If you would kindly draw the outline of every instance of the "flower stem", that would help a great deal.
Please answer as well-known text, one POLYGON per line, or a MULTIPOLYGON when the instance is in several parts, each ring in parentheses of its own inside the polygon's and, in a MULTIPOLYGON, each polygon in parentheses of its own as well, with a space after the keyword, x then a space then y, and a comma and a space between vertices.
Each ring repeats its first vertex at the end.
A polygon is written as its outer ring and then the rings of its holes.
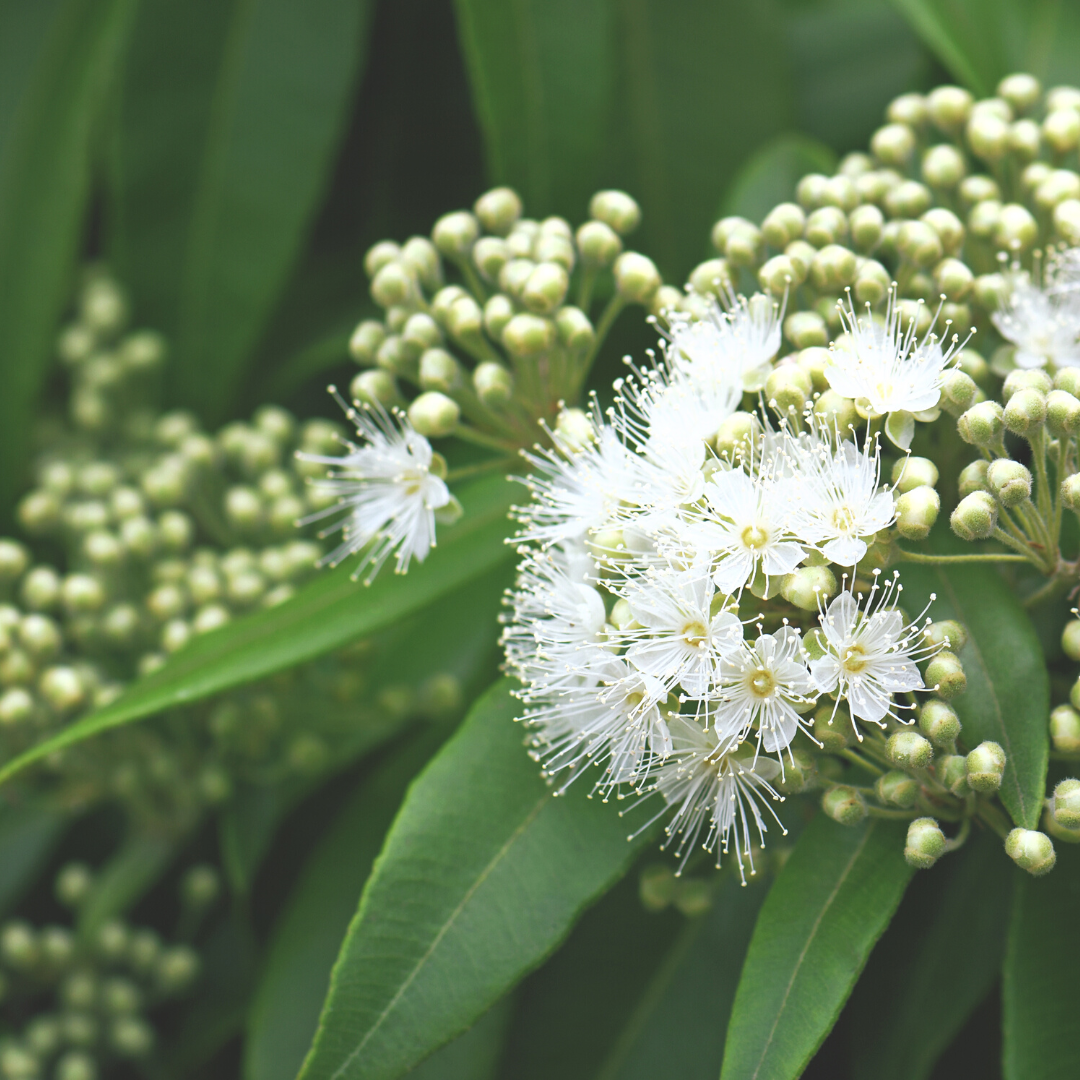
POLYGON ((910 552, 898 547, 896 549, 900 561, 931 565, 942 565, 966 563, 1031 562, 1027 555, 1000 553, 992 553, 949 555, 930 555, 910 552))

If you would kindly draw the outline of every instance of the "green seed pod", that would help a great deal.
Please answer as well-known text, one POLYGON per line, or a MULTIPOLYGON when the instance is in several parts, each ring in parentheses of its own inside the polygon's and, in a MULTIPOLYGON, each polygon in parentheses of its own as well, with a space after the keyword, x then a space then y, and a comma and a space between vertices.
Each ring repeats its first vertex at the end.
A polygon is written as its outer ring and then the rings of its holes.
POLYGON ((985 460, 979 460, 971 463, 962 470, 958 479, 958 489, 961 499, 975 492, 989 492, 989 487, 987 477, 989 465, 985 460))
POLYGON ((919 715, 919 727, 923 732, 938 749, 946 749, 954 744, 961 731, 961 723, 955 711, 946 702, 931 698, 923 706, 919 715))
POLYGON ((641 212, 635 200, 624 192, 613 190, 597 192, 590 201, 589 211, 592 218, 605 223, 621 236, 625 236, 636 229, 641 220, 641 212))
POLYGON ((995 792, 1000 788, 1006 763, 1006 756, 1004 750, 998 743, 991 741, 983 741, 967 755, 966 766, 968 783, 973 790, 987 794, 995 792))
POLYGON ((896 502, 896 530, 904 539, 921 540, 927 537, 936 521, 940 510, 940 497, 932 487, 924 485, 912 489, 899 496, 896 502))
POLYGON ((932 187, 945 191, 950 191, 962 181, 966 173, 966 164, 962 153, 954 146, 947 144, 938 144, 928 149, 924 154, 921 165, 923 180, 932 187))
POLYGON ((870 139, 870 148, 876 158, 886 165, 902 169, 910 159, 916 146, 916 135, 907 124, 892 123, 879 128, 870 139))
POLYGON ((512 398, 514 387, 513 375, 503 365, 493 361, 484 361, 473 370, 473 386, 482 404, 489 408, 498 409, 506 405, 512 398))
POLYGON ((853 826, 861 822, 867 815, 867 807, 862 795, 856 788, 839 785, 827 791, 823 797, 822 808, 829 817, 843 825, 853 826))
POLYGON ((803 311, 788 315, 784 321, 784 334, 791 343, 798 349, 827 345, 829 339, 825 321, 817 312, 803 311))
POLYGON ((918 794, 919 786, 915 780, 903 772, 894 770, 885 773, 875 781, 875 791, 878 797, 883 803, 905 809, 909 809, 914 806, 918 794))
POLYGON ((762 223, 761 228, 762 234, 767 243, 779 249, 785 248, 789 243, 803 235, 806 224, 806 216, 802 208, 795 203, 788 202, 780 204, 770 211, 762 223))
POLYGON ((1005 843, 1005 852, 1019 866, 1034 876, 1041 876, 1049 872, 1056 862, 1056 854, 1051 839, 1045 834, 1039 831, 1015 828, 1008 834, 1005 843))
POLYGON ((928 768, 933 759, 933 747, 926 738, 914 731, 905 730, 894 733, 886 742, 886 754, 892 764, 899 768, 907 770, 928 768))
POLYGON ((782 579, 780 587, 781 596, 796 607, 808 611, 818 611, 819 601, 824 602, 832 598, 837 592, 837 584, 835 576, 827 566, 806 566, 798 569, 782 579))
POLYGON ((925 676, 927 685, 936 691, 938 695, 946 700, 950 700, 961 693, 966 689, 966 677, 961 664, 955 653, 949 650, 942 650, 931 659, 927 666, 925 676))
POLYGON ((635 252, 624 252, 615 262, 613 268, 616 290, 623 299, 632 303, 647 304, 661 285, 662 280, 653 262, 645 256, 635 252))
POLYGON ((522 201, 516 192, 508 187, 497 187, 480 196, 475 203, 473 209, 476 216, 487 231, 498 236, 506 236, 520 217, 522 212, 522 201))
POLYGON ((967 775, 966 756, 959 754, 946 754, 939 757, 935 763, 935 770, 938 780, 954 795, 961 798, 970 793, 967 775))
POLYGON ((1049 726, 1051 739, 1056 752, 1072 756, 1080 754, 1080 713, 1071 706, 1062 704, 1051 711, 1049 726))
POLYGON ((946 844, 945 837, 936 820, 929 817, 916 818, 909 824, 904 851, 904 857, 908 864, 917 869, 930 869, 945 852, 946 844))
POLYGON ((1080 661, 1080 620, 1072 619, 1066 625, 1062 633, 1061 642, 1063 651, 1068 658, 1075 661, 1080 661))
POLYGON ((955 534, 965 540, 972 541, 990 538, 996 528, 998 511, 996 502, 987 491, 975 491, 965 496, 950 515, 950 526, 955 534))
POLYGON ((1004 425, 1004 410, 999 403, 992 401, 984 401, 973 406, 960 416, 957 423, 959 434, 964 441, 981 448, 994 448, 1001 442, 1004 425))
MULTIPOLYGON (((431 236, 435 246, 442 255, 459 261, 467 258, 480 234, 480 224, 472 213, 464 211, 457 211, 445 215, 437 220, 433 228, 431 236)), ((405 300, 397 300, 398 304, 405 300)))

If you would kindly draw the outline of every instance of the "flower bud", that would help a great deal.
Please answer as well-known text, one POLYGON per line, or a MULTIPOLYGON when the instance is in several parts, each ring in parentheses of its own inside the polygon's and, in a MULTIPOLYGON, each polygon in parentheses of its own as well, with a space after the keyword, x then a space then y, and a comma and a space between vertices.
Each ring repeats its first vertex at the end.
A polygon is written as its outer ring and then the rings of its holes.
POLYGON ((967 121, 971 113, 974 100, 971 94, 967 90, 954 86, 942 86, 934 89, 927 97, 927 108, 931 121, 941 130, 949 135, 956 135, 967 121))
POLYGON ((959 434, 964 441, 981 448, 991 448, 1000 445, 1004 423, 1004 410, 999 403, 992 401, 984 401, 973 406, 960 416, 957 423, 959 434))
POLYGON ((377 272, 371 283, 370 290, 372 298, 380 307, 387 308, 405 304, 413 300, 415 285, 413 279, 408 269, 399 262, 395 261, 386 264, 377 272))
POLYGON ((904 772, 894 770, 885 773, 876 780, 875 791, 878 797, 883 803, 909 809, 914 806, 919 788, 918 782, 904 772))
POLYGON ((989 463, 984 460, 978 460, 971 463, 960 472, 958 480, 958 489, 961 499, 975 492, 989 491, 987 476, 989 467, 989 463))
POLYGON ((439 252, 446 257, 461 261, 468 257, 480 233, 480 226, 475 216, 467 211, 457 211, 445 215, 438 220, 432 230, 432 239, 439 252))
POLYGON ((498 280, 500 288, 507 294, 520 301, 523 290, 527 281, 536 267, 536 263, 531 258, 515 258, 506 263, 500 271, 498 280))
POLYGON ((784 334, 793 345, 799 349, 815 346, 824 346, 828 344, 828 335, 825 321, 818 313, 810 311, 800 311, 787 316, 784 322, 784 334))
POLYGON ((401 262, 412 270, 413 274, 427 290, 433 293, 443 285, 442 268, 437 250, 428 238, 414 235, 404 244, 401 254, 401 262))
POLYGON ((673 900, 678 880, 669 866, 662 863, 657 863, 642 868, 639 880, 639 896, 642 904, 648 911, 657 912, 664 910, 673 900))
POLYGON ((953 301, 959 301, 970 292, 974 280, 974 276, 966 264, 958 259, 949 257, 938 263, 934 270, 934 285, 937 290, 953 301))
POLYGON ((966 770, 968 782, 972 789, 981 793, 993 793, 1000 788, 1006 763, 1006 754, 998 742, 984 741, 969 753, 966 760, 966 770))
POLYGON ((420 360, 418 380, 421 389, 448 393, 460 388, 464 381, 464 374, 460 364, 449 352, 440 348, 430 348, 423 353, 420 360))
POLYGON ((899 231, 897 240, 899 252, 909 261, 920 267, 928 268, 940 262, 944 253, 942 242, 936 231, 929 225, 921 221, 906 221, 899 231))
POLYGON ((1019 73, 1003 77, 997 87, 997 96, 1005 100, 1016 112, 1021 113, 1032 107, 1038 100, 1042 91, 1040 81, 1033 76, 1023 73, 1019 73))
POLYGON ((1003 414, 1004 426, 1012 433, 1024 436, 1031 436, 1045 423, 1047 412, 1047 397, 1035 388, 1017 390, 1009 399, 1003 414))
POLYGON ((369 278, 373 278, 382 267, 396 260, 400 254, 400 247, 396 242, 386 240, 378 242, 368 249, 364 257, 364 266, 365 272, 369 278))
POLYGON ((382 370, 371 370, 360 373, 350 384, 350 395, 354 400, 388 407, 401 400, 396 383, 392 375, 382 370))
POLYGON ((950 515, 950 525, 954 533, 963 539, 970 541, 988 539, 996 528, 998 511, 996 502, 987 491, 975 491, 965 496, 950 515))
POLYGON ((876 305, 887 296, 891 285, 891 278, 884 266, 876 260, 868 259, 857 270, 853 286, 853 291, 856 299, 862 304, 876 305))
POLYGON ((858 260, 852 251, 838 244, 828 244, 820 250, 814 258, 810 270, 810 276, 816 288, 822 291, 835 291, 854 283, 858 260))
POLYGON ((513 395, 514 383, 512 374, 503 365, 493 361, 484 361, 473 370, 473 386, 482 404, 489 408, 498 409, 506 405, 513 395))
POLYGON ((460 419, 460 408, 454 400, 437 391, 426 391, 417 397, 408 408, 408 418, 418 433, 427 437, 441 437, 451 434, 457 426, 460 419))
POLYGON ((804 276, 808 274, 817 250, 813 245, 804 240, 800 239, 792 242, 785 249, 784 253, 793 263, 797 267, 801 267, 801 272, 804 276))
POLYGON ((1042 125, 1043 138, 1052 150, 1059 155, 1065 155, 1080 145, 1080 113, 1072 108, 1058 108, 1048 111, 1042 125))
MULTIPOLYGON (((849 745, 853 737, 853 726, 849 711, 844 705, 834 705, 830 703, 817 708, 813 718, 813 736, 827 753, 839 752, 849 745)), ((811 636, 808 641, 811 649, 815 648, 815 639, 811 636)))
POLYGON ((916 731, 904 730, 892 734, 886 744, 886 754, 891 763, 904 770, 923 769, 929 766, 933 759, 933 748, 930 742, 916 731))
POLYGON ((486 236, 479 239, 473 247, 472 256, 474 262, 484 279, 490 282, 497 281, 501 271, 511 257, 505 241, 497 237, 486 236))
POLYGON ((486 192, 476 200, 473 209, 476 216, 487 231, 501 237, 507 235, 522 214, 522 202, 518 194, 510 187, 497 187, 486 192))
POLYGON ((1066 625, 1062 633, 1061 642, 1063 651, 1068 658, 1075 661, 1080 661, 1080 619, 1072 619, 1066 625))
POLYGON ((808 611, 818 611, 819 602, 827 601, 836 594, 837 584, 835 576, 827 566, 809 566, 800 568, 782 578, 780 589, 781 596, 796 607, 808 611))
POLYGON ((32 719, 35 713, 35 707, 34 698, 25 688, 16 686, 5 691, 0 697, 0 727, 8 728, 20 725, 32 719))
POLYGON ((632 303, 647 304, 663 282, 652 260, 636 252, 624 252, 615 262, 613 270, 617 292, 625 300, 632 303))
POLYGON ((924 486, 935 487, 939 477, 939 472, 934 462, 927 458, 912 456, 907 456, 899 459, 894 463, 891 473, 891 481, 902 495, 918 487, 924 486))
POLYGON ((1046 400, 1046 422, 1051 435, 1057 438, 1068 438, 1080 431, 1080 401, 1069 392, 1055 389, 1048 394, 1046 400))
POLYGON ((199 959, 193 949, 183 945, 177 945, 163 951, 155 964, 155 976, 159 987, 166 992, 175 993, 191 983, 199 970, 199 959))
POLYGON ((813 209, 823 204, 824 194, 828 187, 828 177, 818 173, 813 173, 803 176, 798 183, 796 189, 796 196, 799 203, 804 209, 813 209))
POLYGON ((958 797, 964 797, 970 793, 967 775, 966 756, 959 754, 944 754, 936 760, 934 768, 939 782, 943 785, 954 795, 958 797))
POLYGON ((909 823, 904 851, 905 861, 911 866, 917 869, 930 869, 946 851, 946 839, 936 820, 929 817, 921 817, 909 823))
POLYGON ((590 201, 589 211, 591 218, 605 223, 622 237, 635 230, 640 222, 641 212, 635 200, 624 192, 615 190, 597 192, 590 201))
POLYGON ((782 416, 792 414, 801 416, 805 408, 807 400, 812 391, 812 381, 809 375, 796 364, 787 363, 779 365, 767 377, 764 389, 766 402, 782 416))
POLYGON ((569 287, 569 275, 564 267, 554 262, 539 263, 525 283, 521 296, 522 301, 529 310, 539 314, 552 314, 562 303, 569 287))
POLYGON ((501 294, 496 294, 487 301, 484 308, 484 325, 487 332, 494 340, 500 341, 503 331, 515 313, 514 305, 508 296, 501 294))
POLYGON ((1039 209, 1050 212, 1062 201, 1080 198, 1080 176, 1071 170, 1061 169, 1052 171, 1035 189, 1034 200, 1039 209))
POLYGON ((1080 754, 1080 713, 1070 705, 1062 704, 1051 711, 1049 724, 1050 736, 1056 752, 1072 756, 1080 754))
POLYGON ((955 653, 949 650, 942 650, 935 655, 927 665, 925 676, 928 687, 933 688, 940 697, 949 700, 966 690, 966 677, 961 664, 955 653))
POLYGON ((1004 507, 1009 508, 1016 506, 1030 498, 1032 487, 1032 476, 1028 469, 1020 463, 1006 459, 997 459, 989 465, 986 478, 990 491, 1004 507))
POLYGON ((862 795, 857 789, 839 784, 826 792, 822 801, 822 808, 829 817, 841 824, 851 826, 858 824, 867 816, 867 807, 862 795))
POLYGON ((552 320, 533 314, 521 313, 516 315, 508 322, 503 331, 502 342, 512 356, 522 358, 534 356, 549 352, 555 343, 556 333, 552 320))
POLYGON ((935 188, 947 191, 953 189, 966 175, 966 164, 962 153, 955 147, 949 144, 939 144, 927 149, 922 160, 922 176, 926 183, 935 188))
POLYGON ((848 223, 852 242, 859 251, 867 252, 873 249, 880 239, 884 225, 884 217, 879 208, 871 204, 856 207, 850 212, 848 223))
POLYGON ((1041 876, 1053 869, 1056 859, 1056 853, 1052 842, 1046 834, 1038 831, 1019 828, 1013 828, 1005 839, 1005 852, 1020 867, 1035 876, 1041 876))
POLYGON ((1066 199, 1057 204, 1053 212, 1053 222, 1055 231, 1068 245, 1075 246, 1080 244, 1080 199, 1066 199))
MULTIPOLYGON (((702 296, 718 296, 723 290, 733 286, 731 269, 725 259, 710 259, 700 264, 692 271, 688 280, 691 289, 696 293, 702 296)), ((805 268, 802 275, 805 277, 805 268)))
POLYGON ((761 231, 766 242, 776 248, 783 249, 792 241, 802 236, 806 225, 806 216, 802 208, 795 203, 785 202, 774 207, 762 222, 761 231))
POLYGON ((1051 810, 1054 819, 1057 824, 1066 829, 1080 829, 1080 780, 1070 778, 1060 781, 1054 789, 1051 810))
POLYGON ((886 165, 899 168, 903 168, 912 155, 916 144, 915 134, 907 124, 892 123, 879 128, 870 139, 870 148, 877 159, 886 165))
POLYGON ((1019 251, 1029 247, 1038 239, 1038 224, 1030 212, 1022 204, 1012 203, 1003 206, 997 220, 994 231, 994 239, 997 246, 1013 251, 1019 251))
POLYGON ((817 249, 846 240, 848 233, 848 221, 845 213, 835 206, 824 206, 810 213, 804 231, 805 239, 817 249))
POLYGON ((738 411, 729 416, 721 423, 715 438, 715 446, 718 454, 728 460, 732 460, 750 455, 753 440, 759 435, 760 427, 755 414, 738 411))
POLYGON ((742 222, 730 231, 723 249, 726 259, 734 266, 749 267, 755 264, 761 256, 764 244, 761 232, 752 222, 742 222))
POLYGON ((816 400, 813 407, 814 415, 831 431, 837 431, 844 433, 856 426, 859 420, 853 401, 831 390, 826 390, 816 400))
POLYGON ((940 406, 953 415, 959 415, 969 408, 976 400, 979 394, 978 386, 970 376, 958 368, 951 368, 943 374, 942 380, 940 406))
POLYGON ((903 538, 913 540, 921 540, 926 538, 937 519, 940 509, 940 497, 932 487, 923 485, 906 492, 896 500, 896 529, 903 538))
POLYGON ((906 180, 891 188, 885 197, 885 208, 890 217, 897 219, 905 219, 918 218, 929 209, 933 200, 932 192, 925 185, 913 180, 906 180))
POLYGON ((571 452, 580 451, 595 442, 595 430, 591 419, 584 410, 577 408, 564 408, 559 411, 554 430, 561 445, 571 452))
POLYGON ((944 647, 956 652, 964 648, 968 640, 968 634, 962 624, 955 620, 950 619, 931 623, 924 628, 923 635, 923 640, 926 645, 932 647, 944 647))
POLYGON ((1003 158, 1008 153, 1009 147, 1010 123, 1006 120, 987 109, 975 109, 968 122, 966 132, 967 140, 974 153, 985 161, 995 163, 1003 158))
POLYGON ((1075 511, 1080 511, 1080 474, 1073 474, 1062 481, 1060 488, 1062 503, 1068 509, 1075 511))
POLYGON ((772 783, 782 795, 792 795, 806 791, 813 786, 817 777, 815 759, 811 754, 799 748, 790 750, 790 758, 785 751, 782 776, 772 783))
POLYGON ((92 873, 85 863, 77 862, 69 862, 62 867, 57 876, 54 888, 55 894, 60 903, 69 908, 77 908, 86 898, 89 893, 93 883, 92 873))
POLYGON ((758 280, 762 288, 776 296, 781 296, 800 285, 805 278, 802 266, 794 262, 789 256, 781 254, 767 260, 759 270, 758 280))
POLYGON ((923 705, 919 717, 919 727, 937 748, 946 749, 954 743, 961 731, 961 723, 955 711, 944 701, 932 698, 923 705))
POLYGON ((586 314, 575 306, 565 305, 560 309, 555 318, 555 323, 561 343, 573 357, 582 359, 588 355, 594 346, 596 338, 592 323, 586 314))

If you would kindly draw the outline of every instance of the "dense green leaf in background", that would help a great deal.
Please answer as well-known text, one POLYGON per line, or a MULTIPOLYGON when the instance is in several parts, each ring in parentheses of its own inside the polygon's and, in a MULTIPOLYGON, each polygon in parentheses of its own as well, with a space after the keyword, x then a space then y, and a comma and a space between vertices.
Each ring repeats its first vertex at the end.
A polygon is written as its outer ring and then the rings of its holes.
POLYGON ((763 906, 752 937, 732 1009, 723 1061, 722 1080, 795 1080, 832 1027, 874 945, 896 910, 912 873, 903 856, 904 828, 901 823, 873 820, 856 827, 842 827, 820 812, 803 832, 763 906))
POLYGON ((555 798, 522 746, 523 731, 512 719, 520 707, 510 693, 512 683, 503 679, 481 698, 460 730, 416 780, 386 840, 338 959, 316 1040, 301 1075, 306 1080, 353 1077, 374 1080, 396 1077, 469 1025, 559 944, 584 907, 616 879, 645 841, 627 842, 628 825, 610 805, 586 798, 587 777, 564 798, 555 798))
POLYGON ((67 819, 64 815, 53 809, 31 803, 22 805, 0 804, 0 914, 6 913, 11 906, 30 885, 56 845, 67 819))
POLYGON ((83 718, 0 768, 0 782, 47 754, 124 723, 146 717, 173 706, 189 703, 320 655, 360 637, 380 630, 513 557, 504 540, 511 527, 506 514, 520 489, 497 476, 472 482, 459 492, 466 514, 456 525, 443 530, 440 544, 423 565, 416 566, 402 579, 386 568, 370 588, 350 581, 350 563, 321 574, 286 603, 236 621, 191 642, 158 671, 138 681, 113 704, 83 718))
POLYGON ((952 854, 926 874, 917 874, 895 919, 874 952, 850 1005, 854 1080, 925 1080, 941 1053, 995 984, 1003 955, 1013 870, 1003 857, 1000 838, 991 833, 977 832, 958 853, 952 854))
POLYGON ((135 0, 60 0, 56 2, 4 5, 0 12, 0 67, 5 68, 0 97, 0 463, 0 518, 9 519, 16 496, 25 484, 24 467, 29 457, 31 428, 40 390, 52 361, 52 347, 59 317, 71 293, 74 266, 83 238, 83 217, 91 192, 92 138, 127 32, 135 0))
POLYGON ((753 221, 760 221, 776 204, 793 199, 797 182, 805 173, 816 172, 832 175, 836 165, 836 155, 828 146, 814 139, 795 133, 786 133, 776 137, 752 155, 741 168, 734 179, 725 199, 721 212, 745 217, 753 221))
POLYGON ((1055 869, 1045 877, 1035 879, 1017 870, 1014 874, 1013 904, 1003 974, 1004 1080, 1072 1080, 1077 1074, 1077 1018, 1080 1013, 1080 984, 1075 973, 1080 952, 1080 851, 1062 842, 1055 869))
POLYGON ((238 391, 243 368, 282 287, 323 194, 364 57, 371 4, 363 0, 318 0, 300 5, 284 0, 237 0, 191 3, 182 0, 146 0, 139 14, 122 93, 114 158, 115 263, 123 281, 132 289, 138 315, 170 335, 174 356, 168 372, 175 402, 197 408, 205 420, 219 420, 238 391))
POLYGON ((905 589, 903 602, 913 615, 929 602, 931 592, 938 596, 928 614, 935 619, 957 618, 968 629, 969 641, 959 654, 967 677, 967 690, 953 702, 963 724, 962 741, 970 748, 985 740, 997 741, 1004 749, 1008 760, 999 797, 1018 825, 1036 829, 1042 809, 1049 752, 1047 722, 1050 706, 1048 677, 1038 638, 1023 607, 995 570, 980 566, 951 566, 947 567, 905 566, 901 572, 905 589))

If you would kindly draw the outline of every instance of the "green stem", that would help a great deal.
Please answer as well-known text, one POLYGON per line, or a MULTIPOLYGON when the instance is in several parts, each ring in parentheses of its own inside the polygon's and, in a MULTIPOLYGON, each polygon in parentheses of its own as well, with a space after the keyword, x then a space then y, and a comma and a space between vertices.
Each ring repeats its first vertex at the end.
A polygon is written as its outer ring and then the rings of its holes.
POLYGON ((915 819, 918 815, 916 811, 898 810, 891 810, 869 805, 867 809, 869 815, 878 818, 897 820, 905 820, 910 821, 915 819))
POLYGON ((987 802, 981 802, 976 815, 1003 839, 1007 836, 1010 830, 1010 824, 1001 811, 994 804, 987 802))
POLYGON ((509 467, 517 460, 514 456, 506 455, 470 465, 464 466, 449 470, 444 480, 449 484, 509 467))
POLYGON ((453 433, 457 437, 479 446, 497 450, 505 454, 513 454, 518 448, 513 443, 482 432, 460 423, 453 433))
POLYGON ((900 561, 931 565, 943 565, 963 563, 1027 562, 1031 561, 1027 555, 1000 553, 988 553, 964 555, 929 555, 910 552, 898 547, 895 549, 900 561))
POLYGON ((953 838, 946 841, 945 848, 945 852, 950 852, 962 847, 967 840, 970 833, 971 823, 970 815, 964 817, 957 835, 953 838))
POLYGON ((1036 606, 1045 600, 1055 597, 1060 593, 1067 591, 1072 582, 1071 578, 1056 576, 1048 581, 1033 593, 1022 601, 1024 607, 1031 608, 1036 606))
POLYGON ((992 534, 993 538, 1020 553, 1028 561, 1038 566, 1038 560, 1034 553, 1024 544, 1007 533, 999 527, 996 526, 992 534))
POLYGON ((855 751, 851 749, 844 749, 839 753, 844 757, 851 762, 876 777, 883 775, 884 771, 865 759, 855 751))
POLYGON ((582 271, 578 292, 578 306, 587 316, 589 306, 591 302, 593 289, 597 278, 597 269, 593 267, 585 267, 582 271))
POLYGON ((483 306, 487 299, 486 290, 469 258, 454 259, 454 261, 462 275, 467 287, 479 304, 483 306))
POLYGON ((607 334, 616 319, 626 305, 626 301, 617 291, 608 302, 595 329, 595 341, 581 364, 581 368, 584 372, 588 372, 607 334))

